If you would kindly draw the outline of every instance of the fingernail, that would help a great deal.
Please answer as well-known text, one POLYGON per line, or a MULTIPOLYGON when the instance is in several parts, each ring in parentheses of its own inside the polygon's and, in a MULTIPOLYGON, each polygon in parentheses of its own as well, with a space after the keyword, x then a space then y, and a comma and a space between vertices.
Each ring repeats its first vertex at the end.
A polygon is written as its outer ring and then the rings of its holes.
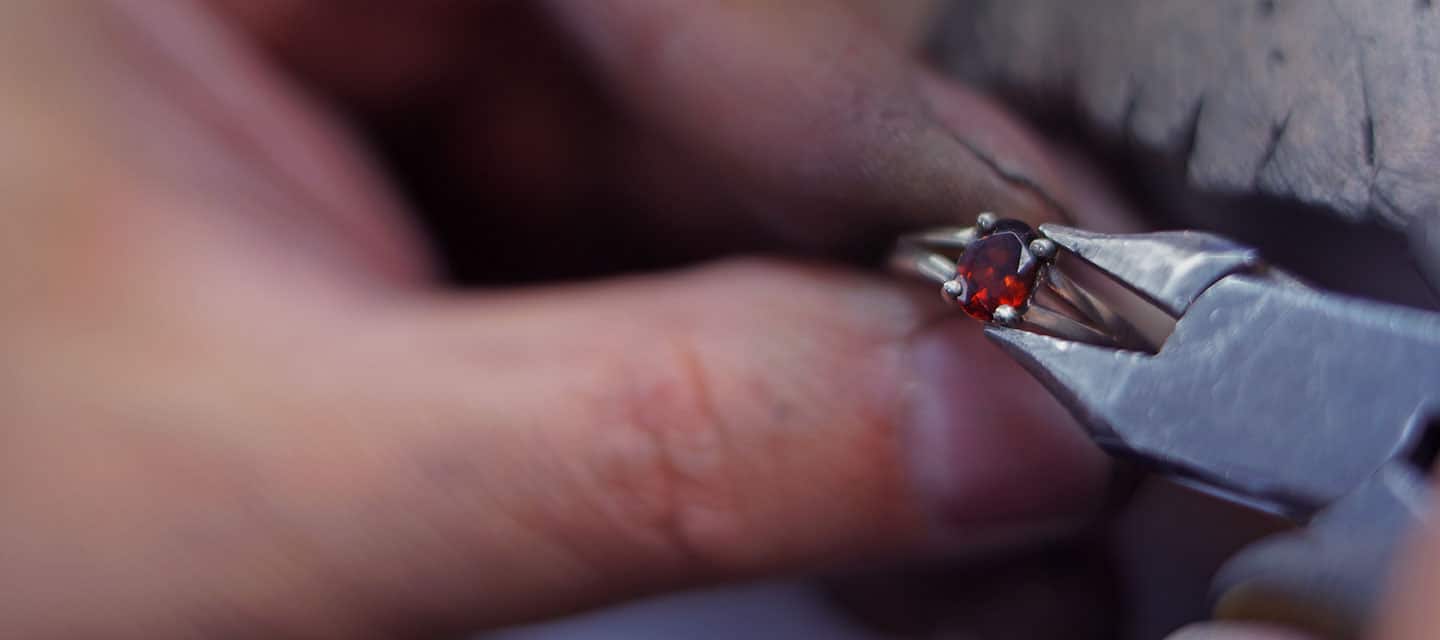
POLYGON ((994 535, 1005 527, 1043 532, 1059 530, 1087 520, 1099 508, 1108 468, 1106 458, 1044 389, 983 336, 978 324, 958 315, 935 324, 912 338, 907 347, 908 364, 914 376, 909 387, 909 441, 915 479, 942 538, 969 541, 994 535))
POLYGON ((1169 636, 1165 640, 1316 640, 1315 637, 1296 631, 1268 625, 1222 622, 1224 623, 1205 623, 1186 627, 1169 636))

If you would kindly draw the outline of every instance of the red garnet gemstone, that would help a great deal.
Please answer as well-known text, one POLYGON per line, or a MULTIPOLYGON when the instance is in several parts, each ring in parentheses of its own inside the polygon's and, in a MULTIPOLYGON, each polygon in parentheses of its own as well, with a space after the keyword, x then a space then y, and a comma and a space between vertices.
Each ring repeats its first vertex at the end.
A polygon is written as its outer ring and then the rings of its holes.
POLYGON ((1036 236, 1035 232, 1023 222, 1008 219, 998 221, 992 231, 970 243, 965 250, 957 266, 955 279, 964 285, 964 292, 958 301, 967 314, 982 321, 990 322, 996 309, 1003 304, 1022 311, 1029 298, 1036 280, 1039 263, 1027 247, 1036 236))

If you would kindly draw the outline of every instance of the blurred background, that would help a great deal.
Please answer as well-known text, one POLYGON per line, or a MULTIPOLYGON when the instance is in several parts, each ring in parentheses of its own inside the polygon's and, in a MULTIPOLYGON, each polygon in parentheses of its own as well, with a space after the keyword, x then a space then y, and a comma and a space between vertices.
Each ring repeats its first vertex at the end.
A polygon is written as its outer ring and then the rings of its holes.
MULTIPOLYGON (((1208 228, 1261 247, 1272 261, 1326 288, 1432 309, 1437 299, 1416 272, 1405 233, 1435 216, 1436 184, 1423 179, 1426 165, 1440 159, 1426 107, 1434 82, 1411 72, 1420 50, 1440 46, 1440 30, 1408 0, 1305 2, 1281 0, 981 0, 856 2, 856 6, 941 73, 985 89, 1106 173, 1153 228, 1208 228)), ((662 597, 558 621, 477 636, 494 640, 559 640, 605 638, 1105 638, 1152 639, 1209 613, 1208 579, 1222 560, 1241 546, 1285 525, 1154 478, 1139 478, 1124 470, 1112 517, 1077 537, 978 558, 937 559, 916 565, 877 567, 662 597)), ((569 170, 573 165, 604 166, 609 113, 596 99, 582 65, 563 47, 535 47, 555 40, 551 25, 521 5, 500 10, 514 27, 479 45, 461 66, 485 98, 484 117, 456 121, 479 101, 450 85, 416 78, 402 101, 366 95, 364 79, 329 78, 345 98, 362 104, 360 120, 427 220, 454 279, 467 283, 512 282, 663 267, 704 257, 708 247, 647 242, 647 226, 616 226, 604 212, 628 204, 605 174, 569 170), (536 216, 575 220, 567 237, 525 238, 536 216), (572 258, 537 271, 526 248, 541 242, 572 258), (516 240, 505 246, 469 242, 502 229, 516 240), (524 140, 514 145, 470 144, 474 140, 524 140), (589 101, 593 109, 562 108, 589 101)), ((714 245, 770 249, 777 239, 747 230, 714 245)), ((300 69, 324 67, 299 50, 288 52, 300 69)), ((874 257, 879 245, 850 248, 856 258, 874 257)))
MULTIPOLYGON (((1440 163, 1440 129, 1431 121, 1440 82, 1431 78, 1423 52, 1440 50, 1440 27, 1430 3, 1407 0, 834 0, 850 4, 890 41, 924 61, 934 72, 981 89, 1089 166, 1153 227, 1214 230, 1260 248, 1272 262, 1328 289, 1423 308, 1440 308, 1435 293, 1418 273, 1409 240, 1440 221, 1440 181, 1427 179, 1440 163)), ((343 108, 419 212, 450 280, 465 285, 513 284, 666 268, 736 251, 762 253, 792 244, 791 230, 760 226, 708 226, 703 211, 744 208, 744 193, 696 203, 680 193, 714 193, 724 189, 665 189, 663 166, 640 180, 612 151, 649 133, 631 128, 554 25, 528 2, 472 3, 464 18, 505 24, 483 40, 466 39, 466 29, 390 20, 380 2, 305 16, 308 39, 297 43, 272 30, 271 51, 343 108), (384 31, 392 47, 332 46, 367 30, 384 31), (606 212, 636 209, 640 192, 651 209, 694 212, 693 216, 612 216, 606 212), (565 259, 536 261, 536 246, 565 259)), ((867 566, 655 598, 557 621, 481 634, 476 640, 787 638, 1028 640, 1045 638, 1153 640, 1210 612, 1208 581, 1221 562, 1242 545, 1285 528, 1283 523, 1121 466, 1106 516, 1086 529, 1021 547, 886 566, 867 566)), ((815 244, 814 254, 873 265, 893 236, 815 244)), ((265 3, 225 0, 236 16, 265 16, 265 3)), ((457 3, 436 2, 434 15, 447 16, 457 3)), ((687 185, 712 178, 688 174, 687 185)))

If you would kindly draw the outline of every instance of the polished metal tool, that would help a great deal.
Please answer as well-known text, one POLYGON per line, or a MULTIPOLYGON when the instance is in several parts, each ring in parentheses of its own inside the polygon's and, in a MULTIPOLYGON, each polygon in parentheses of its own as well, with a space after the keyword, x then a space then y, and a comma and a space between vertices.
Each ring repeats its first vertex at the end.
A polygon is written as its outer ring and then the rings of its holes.
POLYGON ((1044 224, 1038 234, 1117 281, 1175 319, 1174 330, 1155 353, 1091 344, 990 323, 985 332, 1045 385, 1105 449, 1212 494, 1288 517, 1302 527, 1243 549, 1220 570, 1214 584, 1219 614, 1296 621, 1341 636, 1357 633, 1371 616, 1405 533, 1429 514, 1428 477, 1440 448, 1440 314, 1322 292, 1264 264, 1255 251, 1214 235, 1189 231, 1111 236, 1044 224))

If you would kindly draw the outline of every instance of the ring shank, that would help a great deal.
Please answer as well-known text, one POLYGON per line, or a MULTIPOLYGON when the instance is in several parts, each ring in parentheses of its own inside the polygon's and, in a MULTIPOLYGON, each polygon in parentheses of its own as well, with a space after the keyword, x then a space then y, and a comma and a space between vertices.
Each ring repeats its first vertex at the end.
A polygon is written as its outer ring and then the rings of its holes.
MULTIPOLYGON (((1147 338, 1101 299, 1061 271, 1056 262, 1050 261, 1039 274, 1044 290, 1056 299, 1049 302, 1037 295, 1043 289, 1036 287, 1022 312, 1019 328, 1068 340, 1112 347, 1153 351, 1154 347, 1147 338)), ((944 227, 906 235, 898 239, 889 261, 892 271, 942 285, 955 279, 958 257, 981 235, 975 227, 944 227)))

